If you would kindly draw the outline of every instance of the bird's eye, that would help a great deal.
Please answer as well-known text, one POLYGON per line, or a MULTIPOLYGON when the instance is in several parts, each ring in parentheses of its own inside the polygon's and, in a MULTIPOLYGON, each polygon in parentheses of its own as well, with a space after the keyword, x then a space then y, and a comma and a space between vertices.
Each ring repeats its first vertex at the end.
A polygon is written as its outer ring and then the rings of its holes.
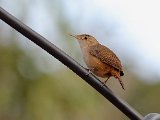
POLYGON ((85 39, 87 39, 86 35, 84 38, 85 39))

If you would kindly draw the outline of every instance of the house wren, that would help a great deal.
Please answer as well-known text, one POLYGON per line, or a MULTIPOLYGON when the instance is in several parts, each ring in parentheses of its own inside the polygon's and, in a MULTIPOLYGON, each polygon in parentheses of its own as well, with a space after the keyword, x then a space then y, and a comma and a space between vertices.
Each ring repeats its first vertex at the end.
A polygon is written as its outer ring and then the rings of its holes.
POLYGON ((83 57, 86 64, 89 69, 89 73, 90 71, 99 77, 106 78, 108 78, 104 81, 104 85, 106 83, 111 76, 113 76, 117 79, 118 79, 120 84, 124 90, 124 85, 121 79, 121 76, 125 75, 124 74, 122 70, 122 66, 120 61, 118 57, 108 48, 100 44, 93 36, 85 34, 81 34, 83 35, 70 35, 73 37, 77 39, 80 45, 80 47, 82 51, 83 57))

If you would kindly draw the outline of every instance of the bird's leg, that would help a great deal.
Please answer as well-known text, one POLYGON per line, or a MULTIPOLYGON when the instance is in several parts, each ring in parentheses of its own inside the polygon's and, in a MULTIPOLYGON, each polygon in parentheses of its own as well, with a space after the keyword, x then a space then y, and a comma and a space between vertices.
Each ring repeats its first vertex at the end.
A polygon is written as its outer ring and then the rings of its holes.
POLYGON ((88 73, 84 75, 86 75, 87 76, 92 73, 92 71, 95 69, 93 68, 86 68, 87 71, 88 69, 88 73))
POLYGON ((109 79, 110 77, 109 75, 105 81, 104 81, 102 86, 104 86, 109 79))
POLYGON ((107 81, 108 81, 110 77, 109 75, 106 80, 105 79, 104 83, 105 85, 107 81))

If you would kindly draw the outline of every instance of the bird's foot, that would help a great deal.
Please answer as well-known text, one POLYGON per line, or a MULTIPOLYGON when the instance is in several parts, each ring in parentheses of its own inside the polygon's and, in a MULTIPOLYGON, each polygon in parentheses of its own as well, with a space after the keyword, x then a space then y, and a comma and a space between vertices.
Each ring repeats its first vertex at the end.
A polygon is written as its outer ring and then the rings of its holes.
POLYGON ((87 76, 92 73, 92 70, 93 72, 94 68, 86 68, 87 71, 88 69, 88 73, 84 74, 87 76))

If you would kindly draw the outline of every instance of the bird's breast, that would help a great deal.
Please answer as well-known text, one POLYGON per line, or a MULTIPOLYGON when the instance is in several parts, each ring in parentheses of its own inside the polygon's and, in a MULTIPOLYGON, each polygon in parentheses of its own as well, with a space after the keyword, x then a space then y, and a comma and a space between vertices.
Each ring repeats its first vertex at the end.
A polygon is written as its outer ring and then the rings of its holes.
POLYGON ((87 49, 84 50, 82 50, 84 60, 88 68, 92 69, 92 72, 96 75, 100 77, 105 77, 103 78, 108 77, 108 73, 109 75, 112 70, 114 68, 102 62, 97 58, 96 57, 91 55, 87 49))

